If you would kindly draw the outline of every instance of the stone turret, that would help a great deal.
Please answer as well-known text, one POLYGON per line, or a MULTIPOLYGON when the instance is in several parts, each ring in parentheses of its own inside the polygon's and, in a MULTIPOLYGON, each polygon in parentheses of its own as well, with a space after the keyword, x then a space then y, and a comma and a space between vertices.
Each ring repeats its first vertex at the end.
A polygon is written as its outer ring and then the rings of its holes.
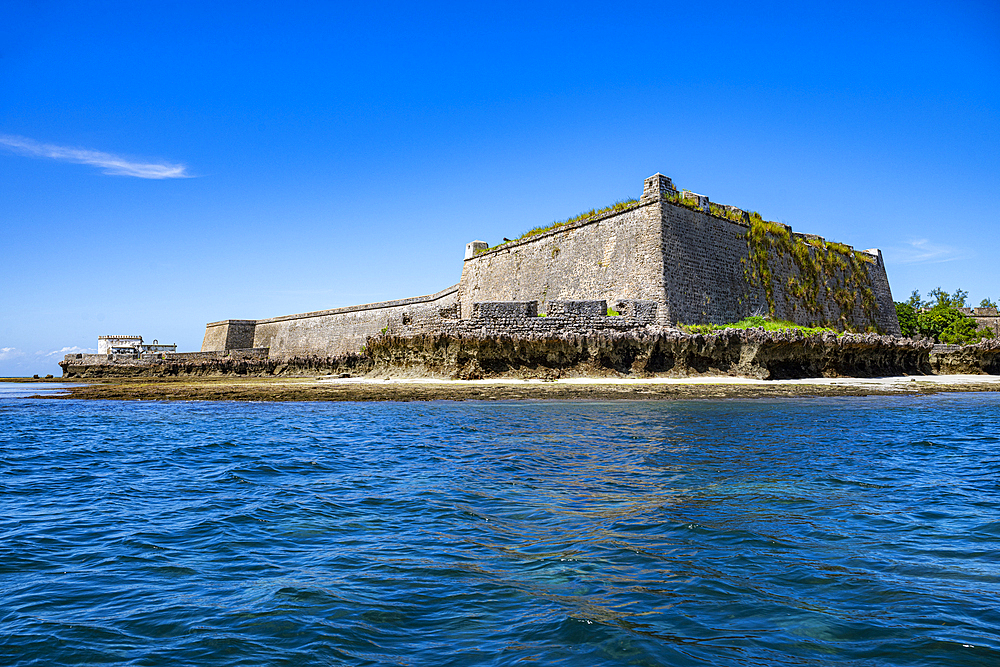
POLYGON ((670 178, 660 173, 658 173, 645 179, 641 201, 645 202, 657 199, 664 194, 675 195, 677 191, 670 178))
POLYGON ((475 256, 480 251, 489 248, 488 243, 476 240, 466 244, 465 259, 469 259, 475 256))

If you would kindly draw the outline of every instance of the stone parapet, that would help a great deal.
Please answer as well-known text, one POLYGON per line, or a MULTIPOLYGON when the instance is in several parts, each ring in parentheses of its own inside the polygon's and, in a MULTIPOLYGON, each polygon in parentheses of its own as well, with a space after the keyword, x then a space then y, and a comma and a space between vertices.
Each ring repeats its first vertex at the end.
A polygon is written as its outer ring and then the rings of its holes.
POLYGON ((631 300, 619 299, 614 302, 614 309, 621 315, 633 318, 639 322, 652 323, 657 320, 658 304, 653 301, 631 300))
POLYGON ((550 301, 548 307, 547 316, 552 317, 560 316, 570 318, 582 319, 591 318, 600 318, 608 315, 607 301, 602 300, 598 301, 576 300, 569 300, 567 301, 550 301))
POLYGON ((472 313, 472 319, 481 319, 500 320, 510 318, 517 318, 538 317, 538 301, 525 301, 523 302, 478 302, 473 304, 472 313))
POLYGON ((144 353, 139 355, 111 354, 69 354, 64 356, 64 363, 80 366, 101 365, 137 365, 159 363, 165 361, 182 361, 224 359, 240 359, 267 358, 269 354, 268 348, 248 348, 241 349, 180 353, 172 352, 166 352, 144 353))
POLYGON ((538 315, 538 302, 495 302, 473 303, 471 318, 449 322, 437 321, 425 321, 381 332, 388 335, 409 336, 420 334, 445 334, 461 336, 523 336, 569 334, 585 336, 609 332, 633 332, 646 330, 652 327, 663 329, 656 322, 656 304, 652 302, 622 300, 616 303, 622 308, 620 315, 608 315, 606 301, 589 301, 572 300, 549 302, 549 313, 538 315))

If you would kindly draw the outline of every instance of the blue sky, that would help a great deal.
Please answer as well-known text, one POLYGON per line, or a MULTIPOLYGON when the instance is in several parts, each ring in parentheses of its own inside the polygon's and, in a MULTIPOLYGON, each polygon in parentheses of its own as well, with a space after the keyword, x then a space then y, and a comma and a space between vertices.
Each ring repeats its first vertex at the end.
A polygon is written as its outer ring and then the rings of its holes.
POLYGON ((465 242, 500 238, 640 193, 643 178, 660 171, 684 187, 832 240, 883 250, 895 299, 902 300, 913 290, 965 288, 973 301, 1000 298, 1000 9, 996 2, 957 1, 924 3, 713 3, 421 4, 117 3, 6 2, 0 14, 0 376, 57 373, 64 352, 95 348, 97 335, 133 333, 199 350, 206 322, 230 318, 259 318, 429 293, 458 282, 465 242))

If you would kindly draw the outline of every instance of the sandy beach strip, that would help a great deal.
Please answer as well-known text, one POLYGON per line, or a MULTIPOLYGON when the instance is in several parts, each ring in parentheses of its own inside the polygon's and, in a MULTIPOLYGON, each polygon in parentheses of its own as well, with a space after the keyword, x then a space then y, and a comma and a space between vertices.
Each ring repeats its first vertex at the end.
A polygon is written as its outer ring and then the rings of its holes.
POLYGON ((428 400, 658 400, 890 395, 923 395, 950 392, 1000 391, 1000 375, 926 375, 870 378, 815 378, 784 380, 762 380, 742 377, 710 376, 671 378, 569 378, 554 380, 492 379, 474 380, 455 380, 424 378, 316 377, 268 378, 219 377, 92 379, 80 381, 65 394, 45 397, 55 399, 274 401, 403 401, 428 400))

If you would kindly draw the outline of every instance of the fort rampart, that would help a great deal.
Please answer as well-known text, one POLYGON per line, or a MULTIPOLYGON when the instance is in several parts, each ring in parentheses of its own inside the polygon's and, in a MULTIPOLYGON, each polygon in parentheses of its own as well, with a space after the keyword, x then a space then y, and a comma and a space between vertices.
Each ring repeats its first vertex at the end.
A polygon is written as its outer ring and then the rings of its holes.
POLYGON ((368 337, 383 331, 394 331, 399 327, 412 323, 431 322, 444 322, 458 318, 457 284, 432 295, 256 320, 226 320, 208 324, 202 346, 202 352, 247 348, 269 348, 271 357, 278 359, 299 356, 337 356, 360 353, 368 337))
POLYGON ((642 196, 585 218, 564 223, 491 248, 479 241, 468 244, 460 283, 433 295, 257 320, 226 320, 207 324, 202 352, 267 347, 273 359, 313 355, 334 356, 359 353, 369 336, 406 330, 427 333, 461 332, 470 328, 511 333, 501 302, 533 302, 538 314, 555 317, 518 320, 517 331, 552 331, 560 327, 573 331, 636 328, 654 322, 661 326, 732 322, 753 314, 766 314, 802 325, 821 325, 898 335, 900 331, 881 255, 877 250, 861 251, 811 235, 793 233, 788 226, 762 220, 757 214, 711 202, 707 196, 676 190, 668 177, 657 174, 645 180, 642 196), (627 314, 613 321, 604 313, 590 313, 588 323, 569 317, 555 304, 603 302, 617 312, 616 304, 645 304, 641 320, 627 314))
POLYGON ((882 256, 878 250, 862 251, 812 235, 794 233, 787 225, 765 221, 753 213, 711 202, 703 195, 677 191, 668 177, 658 174, 646 179, 642 198, 610 211, 487 249, 479 248, 465 260, 459 291, 463 314, 477 301, 536 300, 544 313, 550 300, 585 299, 647 299, 660 303, 659 320, 667 325, 733 322, 751 314, 767 314, 803 325, 830 325, 843 329, 900 334, 882 256))

